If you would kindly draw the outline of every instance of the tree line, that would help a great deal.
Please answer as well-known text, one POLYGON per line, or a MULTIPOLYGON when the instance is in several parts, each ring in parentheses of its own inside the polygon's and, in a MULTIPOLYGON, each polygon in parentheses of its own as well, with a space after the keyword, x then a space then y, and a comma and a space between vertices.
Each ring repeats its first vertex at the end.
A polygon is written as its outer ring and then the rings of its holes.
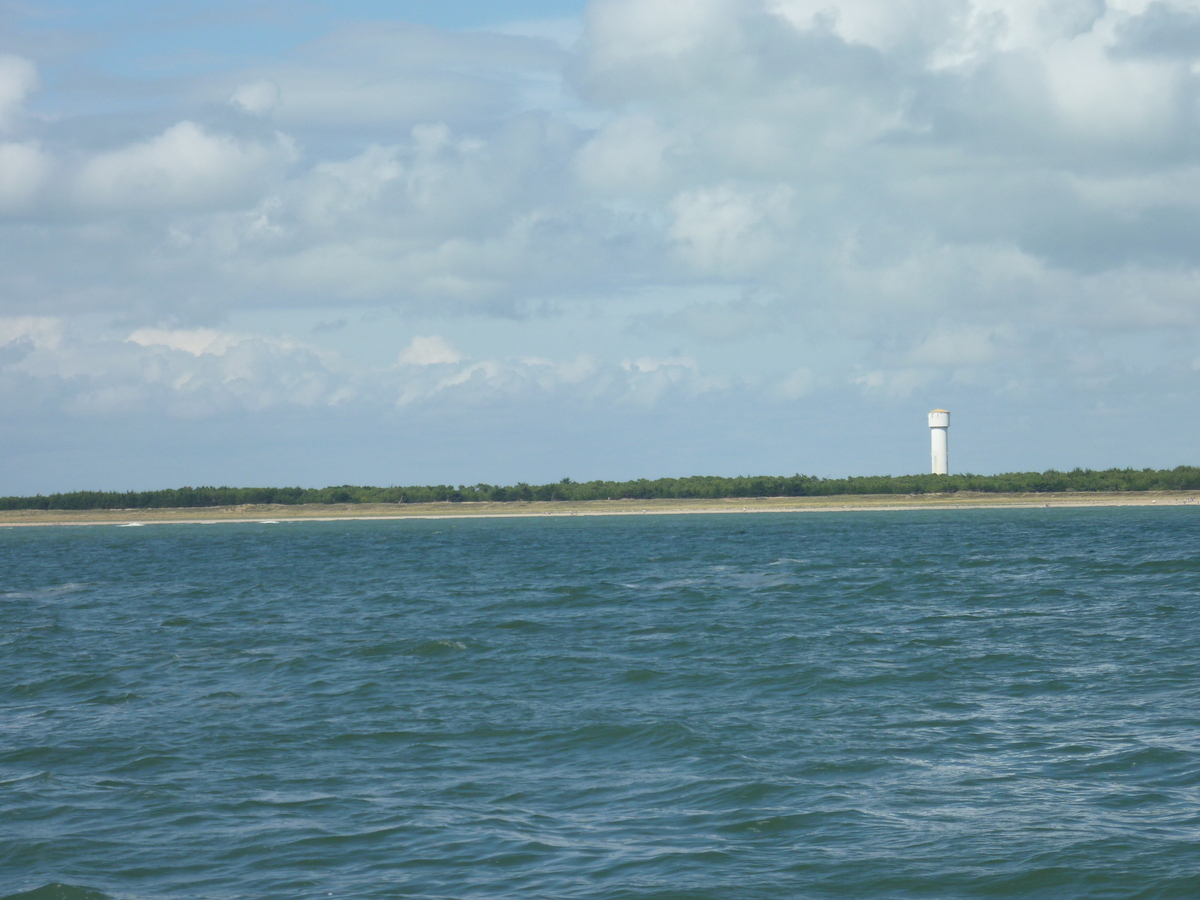
POLYGON ((28 497, 0 497, 0 509, 92 510, 97 509, 187 508, 251 505, 547 501, 756 498, 883 494, 920 494, 961 492, 1018 493, 1200 490, 1200 467, 1182 466, 1170 470, 1124 469, 1031 472, 990 475, 922 475, 821 478, 807 475, 661 478, 652 480, 575 482, 568 478, 552 484, 499 486, 491 484, 382 487, 344 485, 321 488, 282 487, 276 488, 192 487, 149 491, 78 491, 28 497))

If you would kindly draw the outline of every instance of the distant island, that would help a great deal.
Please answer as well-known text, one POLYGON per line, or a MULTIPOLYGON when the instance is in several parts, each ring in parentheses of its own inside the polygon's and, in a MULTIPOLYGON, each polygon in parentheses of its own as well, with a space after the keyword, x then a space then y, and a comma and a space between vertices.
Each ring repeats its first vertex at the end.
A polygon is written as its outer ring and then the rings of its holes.
POLYGON ((498 486, 489 484, 383 487, 342 485, 319 488, 283 487, 192 487, 147 491, 77 491, 33 496, 0 498, 0 510, 88 510, 189 509, 217 507, 370 504, 489 503, 625 500, 720 500, 736 498, 792 498, 870 495, 991 494, 1035 494, 1200 491, 1200 467, 1181 466, 1169 470, 1139 469, 1075 470, 977 475, 921 475, 824 478, 809 476, 698 476, 678 478, 575 482, 568 478, 551 484, 498 486))

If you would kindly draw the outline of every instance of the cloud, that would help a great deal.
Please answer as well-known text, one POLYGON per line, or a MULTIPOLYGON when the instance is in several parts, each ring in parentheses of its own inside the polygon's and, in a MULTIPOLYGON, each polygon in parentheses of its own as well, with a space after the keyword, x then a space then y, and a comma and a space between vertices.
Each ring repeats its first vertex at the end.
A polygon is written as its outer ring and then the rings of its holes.
POLYGON ((1172 67, 1150 60, 1113 58, 1110 42, 1099 35, 1089 35, 1046 53, 1046 83, 1049 96, 1069 129, 1082 137, 1115 142, 1131 141, 1151 146, 1159 145, 1170 137, 1186 94, 1186 88, 1172 67))
POLYGON ((800 399, 812 393, 816 388, 816 377, 810 368, 802 367, 793 371, 777 385, 776 394, 781 399, 791 401, 800 399))
POLYGON ((454 364, 460 362, 463 358, 462 354, 440 336, 418 336, 413 338, 409 346, 397 357, 399 365, 422 366, 454 364))
MULTIPOLYGON (((1188 40, 1200 15, 1195 5, 1087 0, 699 0, 592 0, 577 35, 534 24, 459 33, 388 22, 344 27, 272 59, 144 87, 153 105, 106 81, 101 99, 74 98, 44 117, 23 115, 37 72, 26 59, 0 64, 0 115, 14 131, 0 145, 0 306, 7 314, 117 323, 102 351, 83 341, 71 353, 87 375, 125 404, 204 396, 214 410, 290 397, 346 397, 381 409, 450 396, 471 404, 565 392, 614 404, 737 390, 772 402, 834 392, 904 398, 937 383, 1049 385, 1076 344, 1155 368, 1190 367, 1200 335, 1200 248, 1193 239, 1200 214, 1200 171, 1194 158, 1200 53, 1188 40), (376 369, 351 359, 356 323, 369 312, 381 321, 376 369), (297 333, 342 349, 338 360, 282 336, 297 333), (486 354, 454 349, 481 345, 463 334, 504 333, 486 354), (276 333, 224 324, 259 316, 276 323, 276 333), (162 327, 162 322, 207 323, 211 328, 162 327), (122 374, 107 384, 99 360, 122 374), (1168 332, 1168 350, 1145 349, 1168 332)), ((39 349, 20 364, 51 363, 39 349)), ((34 346, 22 337, 7 360, 34 346)))
POLYGON ((780 329, 779 304, 762 303, 745 297, 725 302, 693 302, 670 312, 656 312, 640 316, 633 320, 627 330, 630 334, 649 335, 658 333, 680 335, 699 342, 710 343, 736 342, 763 335, 780 329))
POLYGON ((671 145, 670 135, 653 118, 642 115, 623 116, 604 126, 575 156, 574 163, 580 178, 586 185, 604 194, 621 194, 628 191, 639 193, 655 190, 666 174, 666 157, 671 145))
POLYGON ((210 208, 236 204, 256 195, 277 176, 294 155, 293 143, 283 135, 276 135, 272 141, 241 141, 229 136, 210 133, 194 122, 182 121, 152 139, 93 157, 85 163, 76 180, 75 192, 80 201, 87 206, 119 210, 163 207, 210 208))
POLYGON ((79 417, 162 415, 179 419, 221 418, 237 411, 350 408, 378 413, 433 404, 442 410, 468 409, 500 402, 568 401, 651 407, 671 396, 684 397, 728 389, 726 382, 705 375, 696 359, 686 356, 644 357, 614 365, 585 352, 560 357, 497 356, 471 360, 438 334, 414 337, 393 366, 375 366, 361 359, 303 342, 269 335, 204 328, 142 327, 122 337, 46 317, 0 318, 0 397, 16 389, 53 398, 60 412, 79 417))
POLYGON ((22 113, 24 100, 37 86, 38 80, 36 67, 32 61, 15 55, 0 54, 0 131, 11 129, 22 113))
POLYGON ((691 357, 675 357, 663 358, 643 357, 636 360, 624 360, 621 365, 626 371, 642 373, 664 372, 669 374, 671 378, 679 378, 686 371, 694 371, 698 369, 698 365, 695 359, 691 357))
POLYGON ((0 143, 0 212, 19 211, 28 208, 43 186, 50 169, 50 162, 37 142, 20 143, 0 143))
POLYGON ((780 230, 785 227, 791 212, 792 191, 786 184, 767 189, 749 190, 727 184, 709 188, 701 188, 682 192, 669 205, 675 220, 667 232, 684 258, 695 268, 703 272, 726 273, 743 271, 763 263, 782 249, 780 230))
POLYGON ((571 359, 561 360, 533 357, 522 358, 519 363, 528 369, 539 385, 546 390, 551 390, 556 384, 561 383, 573 385, 585 383, 600 374, 602 368, 598 360, 590 354, 582 353, 571 359))
POLYGON ((53 319, 0 319, 0 346, 24 343, 26 351, 17 356, 0 353, 0 388, 12 390, 14 376, 23 378, 24 389, 55 397, 60 412, 87 418, 110 416, 164 415, 186 419, 213 418, 239 410, 257 411, 286 407, 322 408, 336 406, 351 400, 357 392, 354 376, 338 365, 336 355, 302 343, 254 335, 225 333, 210 329, 139 328, 123 340, 103 333, 97 335, 53 319))
POLYGON ((406 23, 377 22, 341 27, 301 49, 291 59, 257 75, 279 86, 280 101, 273 111, 275 119, 290 128, 314 125, 321 128, 370 127, 394 135, 408 130, 417 123, 440 120, 455 124, 512 112, 528 94, 530 77, 555 79, 566 59, 564 50, 540 35, 442 31, 406 23))
POLYGON ((902 309, 965 327, 996 304, 1036 293, 1057 317, 1086 325, 1088 310, 1070 298, 1096 292, 1100 272, 1185 273, 1200 264, 1200 252, 1185 238, 1200 207, 1188 146, 1197 77, 1178 47, 1168 53, 1154 42, 1181 8, 1066 0, 1020 3, 948 0, 896 5, 872 0, 712 0, 691 4, 597 0, 588 6, 582 39, 565 50, 525 29, 457 34, 401 24, 343 27, 281 59, 211 78, 210 97, 287 126, 292 136, 277 135, 249 116, 209 121, 195 108, 115 149, 60 139, 74 124, 5 146, 0 205, 17 220, 49 222, 0 255, 0 286, 13 312, 34 301, 117 313, 131 301, 171 320, 182 303, 227 307, 384 304, 505 316, 527 306, 716 280, 750 295, 779 297, 776 320, 805 329, 834 327, 857 333, 896 327, 902 309), (13 282, 21 259, 45 259, 34 278, 13 282), (995 271, 1005 260, 1019 264, 1007 277, 995 271))
POLYGON ((960 327, 950 330, 939 330, 925 337, 907 353, 907 359, 913 364, 938 367, 977 366, 986 364, 996 359, 1003 351, 1008 342, 1004 333, 1010 329, 960 327))
POLYGON ((1131 16, 1120 22, 1115 29, 1114 56, 1142 56, 1176 58, 1192 61, 1200 52, 1200 10, 1185 8, 1188 4, 1173 4, 1156 0, 1145 5, 1140 14, 1131 16))
POLYGON ((24 316, 20 317, 0 317, 0 347, 6 347, 14 344, 25 343, 34 348, 43 349, 52 349, 57 347, 62 337, 64 326, 62 319, 51 317, 24 316))
POLYGON ((589 4, 587 15, 587 36, 591 49, 590 63, 598 73, 609 74, 616 70, 655 65, 663 61, 681 61, 703 48, 719 33, 737 20, 738 4, 724 0, 700 0, 684 4, 663 0, 600 0, 589 4))
POLYGON ((583 22, 578 18, 549 18, 509 22, 489 30, 501 34, 523 37, 529 37, 552 41, 564 50, 569 49, 579 41, 583 32, 583 22))
POLYGON ((865 394, 878 394, 890 400, 896 400, 909 397, 916 389, 925 385, 931 380, 931 372, 912 369, 900 369, 890 370, 880 369, 863 373, 852 379, 852 383, 859 386, 865 394))
POLYGON ((240 85, 232 94, 229 101, 234 106, 253 115, 265 115, 271 111, 280 104, 281 92, 279 86, 274 82, 267 79, 260 79, 240 85))
POLYGON ((206 354, 220 356, 247 339, 243 336, 221 332, 211 329, 182 329, 174 330, 158 328, 141 328, 130 334, 126 341, 145 347, 164 347, 185 352, 197 357, 206 354))

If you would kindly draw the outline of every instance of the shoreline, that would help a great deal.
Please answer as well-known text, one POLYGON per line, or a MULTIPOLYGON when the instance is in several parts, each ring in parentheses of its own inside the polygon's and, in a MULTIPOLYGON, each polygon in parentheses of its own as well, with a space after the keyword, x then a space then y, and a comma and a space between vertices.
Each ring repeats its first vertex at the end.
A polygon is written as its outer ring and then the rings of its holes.
POLYGON ((349 521, 396 519, 517 518, 583 516, 658 515, 734 513, 877 511, 1010 508, 1057 508, 1200 505, 1200 491, 1166 491, 1158 492, 1096 492, 999 494, 959 492, 952 494, 896 495, 885 494, 755 498, 553 501, 476 502, 401 504, 322 504, 288 505, 269 504, 226 507, 125 509, 119 510, 0 510, 0 527, 166 524, 198 524, 228 522, 349 521))

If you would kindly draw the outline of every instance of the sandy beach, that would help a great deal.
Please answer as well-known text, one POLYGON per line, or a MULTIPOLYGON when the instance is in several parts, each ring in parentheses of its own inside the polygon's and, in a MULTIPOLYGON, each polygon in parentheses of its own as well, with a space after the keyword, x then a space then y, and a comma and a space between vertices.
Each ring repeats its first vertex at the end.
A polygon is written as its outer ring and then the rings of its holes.
POLYGON ((608 515, 818 512, 1003 508, 1094 507, 1170 505, 1200 505, 1200 491, 1173 492, 1123 492, 1020 494, 969 493, 910 495, 848 495, 828 497, 782 497, 766 498, 622 500, 485 503, 254 505, 200 508, 108 510, 28 510, 0 511, 0 527, 66 525, 100 525, 308 520, 316 521, 472 517, 596 516, 608 515))

